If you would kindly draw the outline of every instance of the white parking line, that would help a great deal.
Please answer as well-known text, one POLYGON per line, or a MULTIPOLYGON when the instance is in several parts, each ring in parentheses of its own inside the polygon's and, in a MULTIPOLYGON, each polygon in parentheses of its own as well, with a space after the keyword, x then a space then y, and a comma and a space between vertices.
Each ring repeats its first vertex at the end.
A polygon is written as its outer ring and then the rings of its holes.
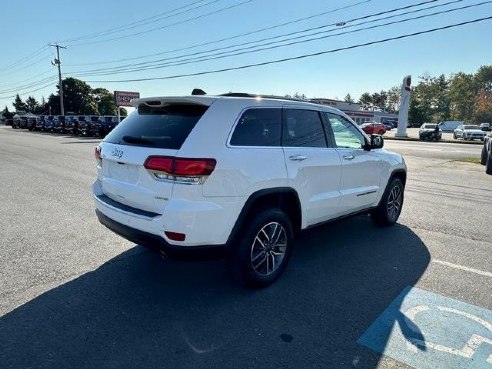
POLYGON ((436 259, 432 259, 431 261, 435 263, 439 264, 453 268, 474 273, 480 275, 492 278, 492 273, 464 266, 436 259))

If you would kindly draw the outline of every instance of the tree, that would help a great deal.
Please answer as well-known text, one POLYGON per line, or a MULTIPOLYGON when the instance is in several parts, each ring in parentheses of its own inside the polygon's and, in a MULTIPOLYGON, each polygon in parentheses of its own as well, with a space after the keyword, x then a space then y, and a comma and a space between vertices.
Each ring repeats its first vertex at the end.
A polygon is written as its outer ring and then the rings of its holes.
POLYGON ((396 113, 397 112, 399 108, 400 96, 400 87, 396 86, 393 87, 387 91, 387 101, 385 110, 388 112, 392 113, 396 113))
POLYGON ((416 125, 420 125, 428 121, 428 118, 422 108, 419 102, 418 96, 414 95, 412 95, 410 101, 408 117, 408 120, 409 124, 416 125))
POLYGON ((293 98, 302 100, 306 100, 307 98, 305 94, 301 94, 297 92, 295 94, 294 92, 293 98))
POLYGON ((350 103, 354 103, 354 101, 350 94, 347 94, 344 99, 345 102, 350 103))
POLYGON ((433 103, 432 107, 434 111, 434 121, 438 122, 443 121, 449 120, 451 113, 450 109, 449 90, 449 83, 444 74, 442 74, 433 80, 433 103))
POLYGON ((39 104, 34 97, 30 96, 26 99, 25 105, 26 104, 27 109, 26 110, 31 113, 35 113, 38 109, 39 108, 39 104))
POLYGON ((368 110, 372 109, 373 105, 372 95, 367 92, 366 92, 362 94, 359 99, 359 103, 361 106, 363 110, 368 110))
POLYGON ((67 78, 62 81, 64 93, 64 105, 65 111, 73 112, 76 114, 97 114, 97 104, 92 94, 92 88, 86 83, 80 80, 73 78, 67 78))
POLYGON ((6 105, 3 111, 2 110, 2 115, 7 119, 12 119, 14 115, 14 114, 10 112, 7 106, 6 105))
POLYGON ((492 91, 492 65, 488 66, 481 66, 477 72, 474 77, 475 81, 475 87, 476 87, 478 91, 483 90, 488 91, 492 91))
POLYGON ((46 111, 47 110, 49 114, 53 115, 57 115, 60 114, 60 102, 59 95, 50 94, 48 98, 47 107, 46 111))
POLYGON ((473 118, 476 123, 488 122, 492 122, 492 91, 488 91, 485 89, 481 89, 478 93, 475 98, 474 111, 473 118))
POLYGON ((473 116, 473 109, 475 101, 474 80, 473 75, 460 72, 451 77, 449 87, 449 95, 451 115, 451 119, 456 120, 463 120, 470 121, 473 116))
POLYGON ((43 115, 43 114, 45 115, 49 113, 48 103, 46 101, 44 97, 42 97, 41 101, 38 106, 38 107, 35 112, 35 114, 43 115))
POLYGON ((371 97, 372 97, 372 101, 373 107, 378 109, 379 110, 384 111, 386 107, 387 103, 387 97, 388 97, 386 92, 382 90, 378 93, 373 93, 371 97))
POLYGON ((98 112, 101 115, 114 115, 116 112, 116 105, 115 101, 114 96, 111 92, 104 88, 95 88, 92 93, 94 100, 97 102, 98 112))
POLYGON ((17 94, 14 101, 13 105, 17 112, 18 111, 25 111, 27 110, 27 106, 22 100, 19 95, 20 94, 17 94))

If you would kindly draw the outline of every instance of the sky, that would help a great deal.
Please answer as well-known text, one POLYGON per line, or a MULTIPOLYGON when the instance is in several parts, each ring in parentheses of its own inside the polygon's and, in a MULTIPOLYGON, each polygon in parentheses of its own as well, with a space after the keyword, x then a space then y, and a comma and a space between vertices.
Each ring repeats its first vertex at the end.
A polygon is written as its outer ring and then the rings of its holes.
POLYGON ((316 0, 198 0, 137 2, 128 0, 111 1, 17 0, 3 3, 0 15, 0 31, 3 36, 0 45, 0 109, 6 105, 12 110, 13 97, 18 92, 24 100, 30 95, 39 100, 56 92, 57 70, 51 63, 56 56, 55 43, 67 47, 60 50, 62 76, 79 78, 94 88, 140 92, 142 97, 153 96, 189 95, 194 88, 200 88, 210 94, 241 92, 281 95, 299 93, 311 98, 318 97, 343 99, 348 92, 355 100, 364 92, 376 92, 400 85, 404 75, 412 75, 414 81, 424 74, 449 76, 458 72, 474 73, 482 65, 492 65, 492 19, 416 36, 335 52, 329 51, 492 16, 492 1, 480 0, 348 0, 338 1, 316 0), (219 70, 297 57, 324 52, 320 55, 231 71, 169 79, 169 77, 219 70), (449 12, 412 20, 406 19, 444 11, 449 12), (469 8, 449 11, 461 7, 469 8))

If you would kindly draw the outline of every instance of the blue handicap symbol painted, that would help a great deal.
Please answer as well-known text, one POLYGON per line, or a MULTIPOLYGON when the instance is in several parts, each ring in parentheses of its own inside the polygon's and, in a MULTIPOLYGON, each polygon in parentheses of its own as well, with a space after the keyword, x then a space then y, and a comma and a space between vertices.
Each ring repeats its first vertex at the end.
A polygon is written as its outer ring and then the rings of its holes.
POLYGON ((407 287, 400 294, 364 333, 359 339, 359 343, 377 352, 382 353, 398 361, 419 369, 447 368, 452 369, 492 369, 492 311, 416 288, 407 287))

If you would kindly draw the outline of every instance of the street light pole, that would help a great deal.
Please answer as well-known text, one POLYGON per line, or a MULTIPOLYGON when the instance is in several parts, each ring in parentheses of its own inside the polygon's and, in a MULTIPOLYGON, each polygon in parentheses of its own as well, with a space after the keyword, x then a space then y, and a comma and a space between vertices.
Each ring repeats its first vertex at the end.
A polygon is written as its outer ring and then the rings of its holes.
POLYGON ((50 46, 55 47, 56 47, 57 51, 57 57, 54 62, 52 62, 53 65, 57 65, 58 69, 59 81, 59 91, 60 99, 61 115, 65 115, 64 112, 63 92, 63 88, 61 74, 61 66, 59 50, 61 48, 66 49, 66 47, 61 46, 57 44, 50 44, 50 46))

